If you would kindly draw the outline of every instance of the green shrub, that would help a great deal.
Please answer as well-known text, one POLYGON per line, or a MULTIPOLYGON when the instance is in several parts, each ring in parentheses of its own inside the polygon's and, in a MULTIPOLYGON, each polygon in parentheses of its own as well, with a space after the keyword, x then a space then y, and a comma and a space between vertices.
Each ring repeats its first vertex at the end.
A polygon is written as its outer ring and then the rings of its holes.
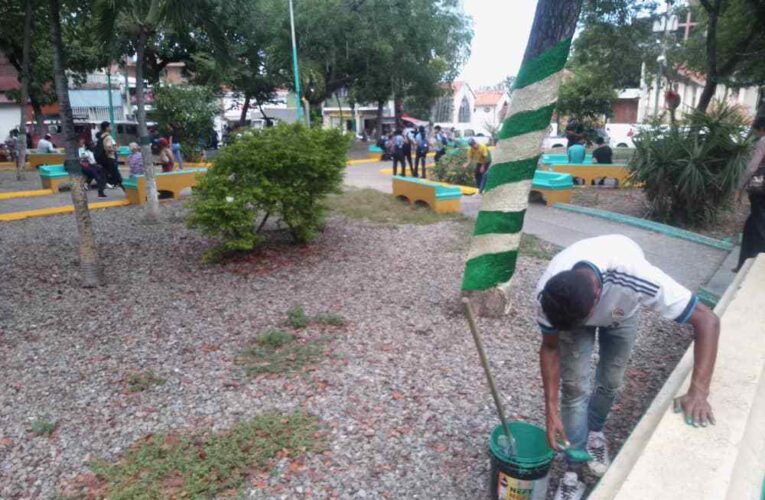
POLYGON ((720 213, 727 208, 749 156, 752 141, 745 139, 746 123, 736 108, 720 105, 706 114, 695 112, 689 114, 675 127, 655 123, 637 135, 634 139, 636 150, 630 162, 632 183, 642 184, 653 216, 661 221, 683 226, 704 226, 715 222, 720 213))
POLYGON ((432 170, 434 178, 439 181, 457 185, 470 186, 475 187, 474 169, 470 167, 463 168, 468 159, 466 148, 450 148, 444 156, 443 156, 432 170))
POLYGON ((346 322, 345 318, 341 315, 337 313, 330 313, 322 313, 318 315, 314 318, 315 321, 321 324, 332 326, 344 326, 346 322))
POLYGON ((292 334, 279 330, 270 330, 263 333, 258 337, 257 341, 259 345, 275 348, 281 347, 286 344, 293 341, 296 337, 292 334))
POLYGON ((31 425, 31 430, 34 435, 39 436, 43 436, 50 437, 58 426, 56 422, 52 421, 42 418, 33 421, 31 425))
POLYGON ((322 202, 329 193, 340 192, 349 140, 337 129, 306 128, 298 123, 245 132, 215 158, 213 166, 195 188, 191 203, 190 226, 199 228, 206 234, 221 239, 221 245, 206 257, 215 257, 222 252, 249 251, 264 239, 260 232, 264 216, 278 217, 289 229, 296 242, 305 243, 311 241, 322 227, 325 210, 322 202))
POLYGON ((295 306, 287 311, 288 322, 293 328, 300 329, 305 328, 309 322, 309 318, 307 317, 303 308, 299 306, 295 306))
POLYGON ((173 136, 173 140, 181 143, 184 162, 200 161, 204 143, 206 144, 213 126, 213 118, 219 111, 219 105, 213 92, 206 87, 190 85, 164 85, 155 87, 154 92, 154 101, 155 109, 152 113, 152 119, 157 122, 161 133, 173 136))

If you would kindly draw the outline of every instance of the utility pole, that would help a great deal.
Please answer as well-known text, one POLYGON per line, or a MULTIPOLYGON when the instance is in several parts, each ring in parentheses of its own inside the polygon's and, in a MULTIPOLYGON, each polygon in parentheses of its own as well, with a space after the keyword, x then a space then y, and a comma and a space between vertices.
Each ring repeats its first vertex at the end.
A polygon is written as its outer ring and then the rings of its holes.
POLYGON ((302 121, 303 117, 302 103, 300 85, 299 72, 297 54, 297 50, 294 19, 293 0, 289 0, 289 7, 291 28, 292 48, 293 67, 295 84, 296 100, 296 106, 297 120, 298 122, 302 121))
POLYGON ((110 64, 107 68, 107 81, 108 93, 109 115, 109 120, 111 125, 112 135, 114 137, 116 133, 115 127, 114 110, 112 95, 111 74, 111 61, 110 64))

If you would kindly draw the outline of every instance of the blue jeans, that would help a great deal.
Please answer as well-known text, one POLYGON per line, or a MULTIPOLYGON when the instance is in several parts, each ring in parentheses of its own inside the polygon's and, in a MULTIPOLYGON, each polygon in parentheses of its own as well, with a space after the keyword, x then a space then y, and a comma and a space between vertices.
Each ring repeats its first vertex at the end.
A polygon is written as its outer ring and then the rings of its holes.
POLYGON ((599 328, 598 339, 600 350, 595 376, 595 389, 591 392, 592 353, 595 340, 596 327, 583 327, 559 334, 559 343, 561 378, 561 418, 568 438, 573 449, 584 449, 589 431, 602 431, 613 403, 623 383, 623 378, 637 334, 637 317, 632 317, 610 326, 599 328))

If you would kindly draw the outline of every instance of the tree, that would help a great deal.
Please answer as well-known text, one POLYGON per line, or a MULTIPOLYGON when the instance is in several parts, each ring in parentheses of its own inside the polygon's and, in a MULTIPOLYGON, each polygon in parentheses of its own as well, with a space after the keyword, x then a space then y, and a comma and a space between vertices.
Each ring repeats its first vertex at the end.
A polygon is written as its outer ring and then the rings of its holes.
POLYGON ((180 86, 167 85, 155 88, 154 95, 155 99, 154 104, 156 108, 152 115, 160 127, 160 131, 172 135, 174 141, 181 143, 184 151, 196 157, 200 152, 200 139, 203 139, 205 144, 213 125, 213 119, 219 110, 211 90, 205 87, 189 85, 180 86))
POLYGON ((611 81, 590 73, 586 68, 575 72, 571 76, 564 78, 560 88, 557 109, 558 115, 569 115, 575 117, 581 121, 591 121, 611 113, 614 104, 618 96, 611 81))
POLYGON ((508 290, 510 281, 515 269, 522 227, 532 179, 541 153, 541 146, 554 110, 563 69, 566 62, 583 0, 539 0, 521 68, 516 79, 508 114, 502 126, 491 172, 488 177, 480 211, 477 218, 462 282, 462 292, 471 297, 480 315, 500 315, 505 313, 509 299, 508 290))
POLYGON ((28 100, 29 92, 30 67, 33 21, 33 0, 27 0, 25 10, 22 49, 22 62, 20 76, 20 109, 19 136, 17 140, 16 178, 20 181, 24 178, 23 169, 24 171, 26 160, 26 105, 28 100))
POLYGON ((63 51, 63 42, 61 33, 60 0, 49 0, 50 16, 50 32, 55 84, 60 110, 65 140, 65 166, 73 180, 72 184, 71 193, 79 235, 79 254, 83 285, 87 287, 95 287, 100 283, 100 277, 96 244, 84 186, 83 176, 77 153, 78 146, 73 117, 68 91, 68 82, 66 74, 66 62, 63 51))
MULTIPOLYGON (((206 0, 96 0, 96 17, 100 39, 106 47, 113 47, 115 42, 114 33, 119 31, 133 40, 136 57, 136 113, 145 173, 148 197, 146 216, 147 222, 156 223, 159 218, 159 202, 146 119, 144 78, 147 64, 147 48, 152 41, 161 40, 166 32, 177 33, 189 32, 191 28, 198 26, 204 27, 213 40, 218 34, 214 24, 216 6, 206 0)), ((157 52, 149 47, 149 54, 157 52)))

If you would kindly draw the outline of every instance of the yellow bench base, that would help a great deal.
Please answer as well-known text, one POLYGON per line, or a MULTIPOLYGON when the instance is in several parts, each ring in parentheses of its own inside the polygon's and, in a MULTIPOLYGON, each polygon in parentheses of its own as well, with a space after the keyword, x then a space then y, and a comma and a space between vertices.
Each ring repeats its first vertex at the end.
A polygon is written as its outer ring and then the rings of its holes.
POLYGON ((571 189, 565 189, 555 190, 536 188, 532 187, 530 192, 537 192, 543 197, 546 203, 546 206, 552 206, 557 203, 570 203, 572 195, 571 189))
POLYGON ((436 191, 435 187, 401 180, 393 178, 393 194, 396 198, 406 200, 411 204, 424 203, 437 213, 455 213, 460 211, 460 198, 455 198, 438 200, 436 197, 436 191))
MULTIPOLYGON (((175 172, 169 175, 156 174, 155 178, 158 192, 167 192, 171 193, 173 199, 180 199, 180 195, 183 190, 187 188, 192 188, 197 185, 197 175, 205 175, 205 171, 188 171, 190 172, 178 171, 182 173, 175 172)), ((142 205, 146 203, 147 195, 146 180, 144 176, 137 177, 137 189, 126 189, 126 195, 128 200, 133 204, 142 205)))
POLYGON ((592 185, 595 180, 602 178, 612 178, 617 180, 620 187, 626 186, 629 175, 629 169, 623 166, 603 165, 596 164, 583 166, 583 165, 572 166, 564 164, 557 164, 553 165, 546 165, 546 170, 561 173, 568 173, 574 177, 583 179, 586 185, 592 185))

